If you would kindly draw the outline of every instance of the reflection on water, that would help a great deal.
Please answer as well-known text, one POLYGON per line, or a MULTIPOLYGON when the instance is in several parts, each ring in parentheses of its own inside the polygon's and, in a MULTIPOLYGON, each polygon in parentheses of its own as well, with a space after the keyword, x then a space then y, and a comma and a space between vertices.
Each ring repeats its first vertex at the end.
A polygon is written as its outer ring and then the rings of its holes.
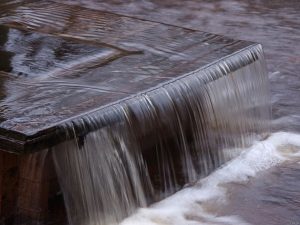
POLYGON ((98 46, 88 45, 47 35, 28 32, 10 28, 0 25, 0 30, 1 34, 0 38, 0 56, 1 58, 0 71, 9 72, 16 76, 30 76, 34 78, 43 78, 67 76, 80 76, 77 74, 81 74, 88 68, 92 67, 92 63, 104 61, 109 57, 113 56, 117 57, 120 53, 116 49, 105 47, 100 45, 98 46))

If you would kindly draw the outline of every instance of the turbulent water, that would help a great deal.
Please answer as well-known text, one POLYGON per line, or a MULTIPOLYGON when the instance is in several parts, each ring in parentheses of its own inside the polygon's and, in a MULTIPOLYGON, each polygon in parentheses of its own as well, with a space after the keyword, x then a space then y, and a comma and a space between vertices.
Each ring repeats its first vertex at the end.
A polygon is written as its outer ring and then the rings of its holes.
MULTIPOLYGON (((280 130, 300 132, 299 113, 300 106, 299 51, 299 9, 300 3, 296 0, 284 1, 280 0, 268 1, 261 0, 249 1, 244 0, 186 1, 175 0, 169 1, 131 1, 115 0, 110 2, 90 0, 62 0, 56 2, 66 4, 63 8, 69 10, 68 4, 75 4, 96 10, 89 15, 91 19, 107 11, 125 15, 124 18, 137 17, 147 22, 154 21, 228 36, 236 39, 256 41, 263 44, 268 66, 268 75, 260 45, 255 45, 184 77, 161 85, 156 89, 106 108, 61 127, 68 132, 70 140, 54 147, 52 152, 66 205, 70 224, 129 225, 188 225, 215 224, 300 225, 300 219, 300 152, 299 133, 270 133, 280 130), (273 118, 270 125, 271 112, 271 103, 273 118), (271 84, 269 88, 267 76, 271 84)), ((9 19, 16 19, 12 26, 24 26, 25 30, 34 28, 47 33, 65 24, 64 10, 56 6, 54 2, 44 1, 45 5, 53 6, 50 11, 46 10, 40 15, 25 8, 12 11, 20 15, 9 19)), ((71 54, 66 68, 55 70, 60 75, 72 67, 81 72, 80 63, 90 62, 89 67, 103 57, 118 59, 120 49, 109 50, 105 47, 103 52, 77 44, 79 53, 84 55, 84 59, 71 54)), ((68 27, 59 35, 70 38, 99 38, 99 31, 85 21, 82 27, 74 20, 68 22, 77 29, 67 35, 68 27), (80 33, 84 28, 86 32, 80 33)), ((1 28, 3 33, 11 37, 7 50, 11 53, 15 48, 22 51, 27 38, 32 39, 26 32, 13 29, 1 28)), ((107 91, 94 85, 71 84, 66 82, 49 82, 48 85, 56 84, 56 88, 61 87, 80 88, 82 94, 89 88, 101 93, 107 91)), ((37 63, 45 67, 51 60, 54 66, 62 67, 60 60, 54 61, 47 55, 46 62, 37 58, 37 63)), ((39 157, 29 159, 31 165, 38 163, 45 164, 47 150, 39 157)), ((168 49, 173 43, 169 43, 158 52, 176 54, 177 59, 186 56, 168 49)), ((22 70, 11 71, 19 76, 27 76, 26 69, 18 64, 11 65, 22 70)), ((22 95, 22 88, 31 89, 30 83, 20 82, 20 87, 13 91, 22 95)), ((46 42, 58 47, 61 43, 57 39, 48 37, 46 42)), ((45 115, 38 105, 34 105, 37 111, 30 109, 30 114, 45 115)), ((74 6, 69 12, 72 17, 81 10, 74 6)), ((21 6, 22 1, 4 1, 21 6)), ((31 62, 21 54, 20 62, 31 62)), ((44 73, 46 77, 57 78, 51 73, 44 73)), ((33 173, 33 169, 29 166, 24 172, 33 173)), ((50 47, 39 52, 53 52, 50 47)), ((23 116, 22 106, 16 112, 23 116)), ((2 13, 6 14, 10 11, 2 8, 2 13)), ((17 106, 15 99, 9 102, 17 106)), ((33 63, 28 68, 35 70, 33 63)), ((51 113, 51 118, 59 118, 51 113)), ((36 41, 44 36, 38 35, 36 41)), ((151 48, 156 54, 158 49, 151 48)), ((39 71, 32 75, 41 75, 39 71)))
MULTIPOLYGON (((232 185, 243 186, 250 186, 250 182, 262 173, 285 163, 295 163, 295 159, 300 159, 300 134, 278 132, 273 134, 264 141, 257 142, 249 148, 243 149, 235 149, 239 156, 206 178, 199 181, 192 187, 187 188, 164 200, 146 209, 141 209, 134 215, 123 222, 122 225, 204 225, 208 224, 219 225, 250 225, 244 219, 237 215, 244 211, 244 216, 248 215, 247 219, 254 222, 254 224, 299 224, 300 219, 300 215, 296 213, 290 213, 289 210, 284 210, 287 204, 294 205, 294 211, 297 211, 298 198, 294 197, 299 190, 287 187, 280 192, 284 192, 287 190, 295 192, 288 194, 290 196, 280 196, 280 194, 272 196, 272 200, 275 204, 271 206, 279 208, 278 215, 271 214, 266 217, 258 211, 268 210, 269 204, 262 205, 255 197, 255 188, 251 190, 254 194, 250 196, 252 199, 247 199, 243 193, 248 190, 245 188, 239 191, 232 185), (290 219, 280 218, 283 211, 288 215, 290 219), (249 211, 255 213, 249 218, 249 211), (245 198, 237 197, 235 197, 239 195, 245 198), (278 207, 281 203, 283 207, 278 207), (256 213, 257 207, 260 208, 256 213), (234 199, 239 201, 234 202, 234 199)), ((266 193, 263 193, 266 202, 271 200, 271 195, 268 200, 266 193)), ((286 180, 285 185, 296 184, 286 180)), ((290 179, 296 178, 283 174, 290 179)))
MULTIPOLYGON (((250 135, 250 139, 237 137, 238 143, 229 141, 230 145, 218 148, 223 159, 238 157, 206 178, 161 202, 140 210, 121 224, 127 225, 162 224, 166 225, 231 224, 253 224, 264 225, 300 224, 299 212, 300 208, 299 188, 299 135, 288 133, 277 133, 249 148, 241 148, 242 140, 252 142, 254 135, 250 135)), ((154 135, 144 135, 144 126, 148 127, 162 120, 157 114, 142 114, 148 110, 142 110, 138 118, 126 117, 128 113, 116 108, 118 121, 126 121, 113 127, 106 128, 82 138, 78 142, 69 142, 57 147, 56 156, 62 155, 62 161, 57 161, 58 168, 66 195, 70 221, 76 224, 84 220, 88 223, 104 223, 108 221, 116 222, 128 214, 134 212, 137 206, 145 206, 152 199, 158 199, 162 194, 167 195, 175 180, 179 183, 189 182, 187 180, 179 182, 180 175, 162 184, 157 181, 162 176, 168 177, 169 171, 157 166, 160 172, 156 174, 155 166, 146 165, 143 159, 147 154, 131 155, 142 146, 149 145, 150 140, 166 135, 165 129, 178 128, 177 122, 170 128, 159 129, 154 135), (109 148, 117 149, 114 153, 101 150, 109 160, 102 158, 98 161, 105 161, 100 166, 109 170, 109 173, 126 175, 124 180, 108 180, 103 174, 92 174, 86 171, 95 167, 96 156, 101 152, 96 150, 109 148), (145 115, 156 122, 144 124, 137 128, 142 135, 137 138, 133 135, 124 132, 124 127, 133 126, 129 121, 140 121, 145 115), (99 185, 99 178, 106 185, 103 193, 98 193, 100 189, 92 190, 90 181, 99 185), (110 211, 103 210, 103 201, 110 207, 117 207, 110 211), (78 160, 77 167, 71 168, 69 160, 78 160), (130 146, 132 138, 138 141, 138 146, 130 146), (108 162, 120 162, 116 168, 108 162), (145 171, 158 175, 150 178, 145 171), (78 183, 76 176, 80 179, 84 179, 86 183, 78 183), (70 149, 77 151, 76 155, 69 154, 70 149), (131 199, 124 198, 121 193, 126 193, 131 199), (67 179, 64 171, 73 175, 67 179), (134 177, 127 177, 129 173, 138 175, 134 177), (128 183, 132 187, 126 188, 128 183), (143 188, 136 188, 141 184, 143 188), (98 200, 86 202, 91 199, 98 200), (114 134, 110 133, 113 128, 114 134), (111 191, 121 188, 115 192, 111 191)), ((83 5, 95 9, 106 10, 150 20, 168 23, 230 36, 239 39, 244 39, 263 43, 268 65, 269 77, 271 84, 271 97, 273 116, 272 126, 274 130, 299 131, 299 40, 299 0, 285 1, 278 0, 270 1, 239 1, 235 0, 221 1, 140 1, 123 2, 118 0, 108 3, 91 0, 87 1, 65 1, 64 2, 83 5)), ((216 111, 221 122, 224 111, 224 121, 228 120, 227 108, 222 103, 216 111)), ((236 116, 231 116, 229 126, 232 132, 236 126, 235 120, 236 116)), ((168 145, 164 138, 157 143, 162 143, 169 151, 173 150, 173 145, 168 145)), ((193 178, 195 173, 193 169, 184 172, 193 178)), ((250 119, 251 123, 255 130, 257 125, 261 124, 250 119)), ((177 145, 176 155, 184 142, 180 141, 177 145)), ((182 167, 185 163, 181 161, 172 171, 182 167)), ((152 106, 141 96, 146 105, 150 111, 152 106)), ((88 118, 94 123, 100 118, 88 118)), ((214 87, 215 93, 221 94, 218 88, 214 87)), ((169 159, 168 154, 162 157, 169 159)), ((211 140, 210 145, 215 146, 211 140)), ((224 142, 218 141, 216 145, 224 142)), ((228 127, 224 122, 223 127, 228 127)), ((156 166, 158 160, 154 160, 156 166)))
POLYGON ((63 192, 70 223, 75 224, 116 224, 129 215, 135 212, 138 207, 144 207, 148 204, 168 196, 181 188, 184 184, 191 184, 205 176, 236 155, 236 151, 229 149, 243 148, 250 145, 255 139, 269 132, 271 115, 270 108, 269 88, 265 63, 261 46, 255 45, 248 48, 206 67, 187 75, 182 78, 174 80, 146 93, 142 93, 135 97, 104 109, 96 114, 66 125, 65 128, 72 138, 80 130, 80 136, 75 140, 68 141, 55 147, 53 153, 58 175, 63 192))

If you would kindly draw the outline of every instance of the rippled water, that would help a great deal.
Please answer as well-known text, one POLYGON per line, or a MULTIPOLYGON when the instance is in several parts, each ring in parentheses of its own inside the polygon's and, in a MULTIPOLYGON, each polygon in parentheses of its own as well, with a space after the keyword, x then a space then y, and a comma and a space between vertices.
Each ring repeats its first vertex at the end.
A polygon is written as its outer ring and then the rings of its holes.
POLYGON ((146 209, 141 209, 133 216, 123 221, 122 225, 223 225, 248 225, 252 224, 263 225, 298 225, 300 221, 299 206, 300 208, 299 183, 300 135, 289 133, 275 133, 265 140, 255 144, 229 163, 192 187, 187 188, 164 200, 146 209))
MULTIPOLYGON (((279 0, 269 1, 258 0, 254 1, 218 1, 132 1, 126 4, 116 0, 109 4, 92 1, 75 1, 88 7, 113 10, 116 12, 137 17, 211 32, 225 35, 240 39, 249 40, 262 43, 265 51, 271 85, 273 112, 273 131, 282 130, 300 132, 300 81, 299 77, 300 65, 300 23, 299 18, 300 2, 296 0, 284 1, 279 0)), ((274 164, 269 164, 254 176, 246 176, 246 182, 237 181, 226 185, 227 191, 227 203, 222 202, 224 198, 216 198, 215 202, 206 205, 209 219, 203 219, 203 215, 197 205, 185 198, 185 195, 197 194, 201 195, 201 191, 191 192, 187 190, 179 193, 172 199, 153 206, 149 211, 143 210, 132 219, 127 220, 124 224, 178 224, 182 225, 191 224, 244 224, 248 223, 260 225, 280 225, 284 224, 293 225, 300 225, 300 193, 299 185, 300 175, 299 170, 300 166, 298 156, 292 155, 290 159, 274 164), (182 218, 182 211, 188 211, 189 215, 182 218), (234 214, 238 217, 230 217, 234 214)), ((299 151, 299 148, 283 142, 282 145, 288 152, 299 151)), ((252 160, 252 166, 258 166, 261 159, 259 155, 252 160)), ((299 141, 300 137, 287 133, 286 135, 299 141)), ((278 157, 277 153, 273 152, 268 157, 278 157)), ((276 134, 273 138, 281 139, 276 134)), ((261 151, 268 151, 268 146, 261 151)))
POLYGON ((105 9, 119 13, 149 20, 162 22, 228 36, 237 39, 254 41, 263 44, 269 71, 269 77, 271 81, 272 100, 273 106, 274 130, 300 130, 300 81, 299 77, 300 65, 300 23, 299 19, 300 3, 298 0, 258 0, 252 1, 240 0, 189 1, 160 1, 156 0, 148 1, 130 1, 130 3, 126 3, 121 0, 115 0, 108 3, 91 0, 81 0, 72 1, 64 0, 63 2, 77 4, 96 9, 105 9))
MULTIPOLYGON (((299 135, 288 133, 276 133, 266 140, 256 144, 230 163, 193 187, 184 190, 166 200, 154 205, 148 209, 142 209, 134 216, 124 221, 125 225, 158 224, 170 225, 215 224, 235 224, 298 225, 300 220, 299 161, 299 135)), ((132 1, 128 2, 115 0, 108 3, 101 2, 94 0, 81 0, 69 1, 58 1, 70 4, 78 4, 89 8, 113 11, 121 14, 210 32, 229 36, 234 38, 258 42, 263 44, 266 56, 271 84, 273 115, 273 131, 279 131, 300 132, 300 81, 299 77, 300 65, 300 24, 299 20, 300 2, 296 0, 286 1, 275 0, 271 1, 256 0, 254 1, 216 0, 208 2, 204 1, 132 1)), ((36 26, 44 21, 37 21, 36 26)))

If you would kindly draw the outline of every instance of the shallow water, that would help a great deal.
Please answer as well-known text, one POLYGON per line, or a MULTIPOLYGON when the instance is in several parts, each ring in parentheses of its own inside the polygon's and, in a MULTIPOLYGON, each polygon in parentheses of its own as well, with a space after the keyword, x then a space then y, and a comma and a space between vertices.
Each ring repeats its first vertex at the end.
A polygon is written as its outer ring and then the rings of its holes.
POLYGON ((252 147, 242 150, 239 156, 193 186, 185 189, 162 201, 146 209, 141 209, 134 215, 124 221, 121 225, 201 225, 205 224, 216 225, 246 225, 253 224, 280 225, 285 224, 296 225, 300 223, 300 202, 299 183, 300 135, 289 133, 275 133, 265 140, 255 143, 252 147))
POLYGON ((168 1, 161 1, 157 0, 147 1, 134 0, 126 3, 121 0, 117 0, 107 3, 94 0, 77 0, 73 1, 63 0, 69 4, 77 4, 96 9, 105 9, 126 15, 132 16, 149 20, 161 22, 228 36, 237 39, 254 41, 263 44, 269 71, 269 77, 271 81, 272 100, 273 106, 274 130, 285 130, 300 131, 300 81, 299 77, 300 65, 300 20, 299 22, 300 2, 297 0, 266 0, 257 0, 253 1, 241 0, 230 0, 224 1, 220 0, 208 1, 182 1, 178 0, 168 1))
MULTIPOLYGON (((89 7, 112 10, 116 12, 141 18, 202 30, 225 35, 240 39, 255 41, 263 44, 266 56, 271 84, 273 115, 273 132, 282 130, 300 132, 300 81, 299 77, 300 65, 300 23, 299 18, 300 2, 296 0, 286 1, 277 0, 273 1, 241 1, 229 0, 227 1, 132 1, 128 4, 120 1, 113 1, 114 4, 107 4, 94 1, 74 1, 89 7)), ((184 195, 191 195, 189 189, 174 196, 176 203, 172 200, 163 202, 148 210, 144 209, 135 216, 123 224, 180 224, 184 225, 191 224, 243 224, 242 221, 252 224, 280 225, 284 224, 293 225, 300 225, 299 157, 294 155, 289 159, 279 163, 269 162, 268 166, 255 174, 255 176, 246 177, 247 182, 238 181, 225 186, 228 193, 226 197, 228 201, 224 202, 224 196, 209 204, 200 205, 200 209, 184 195), (190 210, 189 220, 183 217, 183 211, 190 210), (204 206, 207 212, 201 212, 204 206)), ((299 147, 292 147, 286 144, 285 149, 292 151, 299 151, 299 147)), ((260 157, 256 157, 252 166, 259 165, 260 157)), ((279 156, 273 151, 269 156, 270 158, 279 156)), ((201 195, 201 191, 196 191, 196 193, 201 195)), ((298 141, 300 137, 294 136, 298 141)), ((263 153, 267 149, 262 149, 263 153)))
MULTIPOLYGON (((79 141, 73 140, 59 145, 53 148, 53 154, 71 224, 108 225, 118 224, 121 220, 136 211, 137 206, 146 207, 148 203, 162 199, 179 190, 185 184, 190 184, 207 175, 233 157, 233 151, 229 148, 241 148, 250 144, 260 135, 269 131, 270 111, 268 89, 268 82, 266 78, 266 69, 261 47, 259 45, 240 52, 195 73, 165 85, 154 92, 150 91, 137 98, 115 106, 113 118, 120 118, 121 123, 111 124, 104 128, 100 126, 101 122, 111 118, 111 114, 90 116, 83 119, 81 129, 91 132, 86 126, 92 126, 94 121, 99 122, 95 125, 95 130, 100 130, 88 134, 79 141)), ((70 123, 68 130, 76 130, 70 123)))
MULTIPOLYGON (((221 169, 192 187, 184 190, 166 200, 154 205, 148 209, 142 209, 136 215, 123 222, 127 225, 138 224, 174 224, 178 225, 207 224, 264 224, 268 225, 299 224, 300 207, 299 202, 299 160, 298 156, 299 148, 299 136, 288 133, 283 134, 276 134, 265 141, 261 142, 221 169), (292 140, 287 140, 289 135, 292 140)), ((235 0, 206 2, 202 1, 131 1, 130 3, 121 1, 113 1, 108 4, 93 0, 77 1, 58 1, 70 4, 80 4, 94 9, 109 10, 122 14, 210 32, 230 36, 236 39, 242 39, 258 42, 263 44, 268 64, 271 85, 273 112, 273 131, 283 130, 296 132, 300 132, 300 81, 299 77, 300 65, 300 48, 299 44, 300 30, 299 19, 300 1, 239 1, 235 0)), ((244 150, 236 149, 237 154, 244 150)))

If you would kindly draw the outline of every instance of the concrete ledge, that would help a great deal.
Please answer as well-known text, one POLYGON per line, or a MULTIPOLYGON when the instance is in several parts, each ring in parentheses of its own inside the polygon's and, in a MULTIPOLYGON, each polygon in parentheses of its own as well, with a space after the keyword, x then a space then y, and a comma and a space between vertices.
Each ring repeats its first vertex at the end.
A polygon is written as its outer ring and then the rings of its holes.
POLYGON ((253 46, 251 42, 239 41, 217 35, 207 33, 124 16, 108 12, 104 12, 56 3, 49 4, 38 2, 34 2, 20 6, 19 4, 7 5, 5 12, 0 11, 0 27, 1 31, 0 52, 0 57, 4 57, 6 64, 0 68, 1 77, 0 98, 0 147, 6 151, 18 153, 30 152, 45 148, 63 141, 66 137, 65 131, 60 127, 67 121, 73 120, 108 107, 116 103, 139 95, 192 72, 253 46))

